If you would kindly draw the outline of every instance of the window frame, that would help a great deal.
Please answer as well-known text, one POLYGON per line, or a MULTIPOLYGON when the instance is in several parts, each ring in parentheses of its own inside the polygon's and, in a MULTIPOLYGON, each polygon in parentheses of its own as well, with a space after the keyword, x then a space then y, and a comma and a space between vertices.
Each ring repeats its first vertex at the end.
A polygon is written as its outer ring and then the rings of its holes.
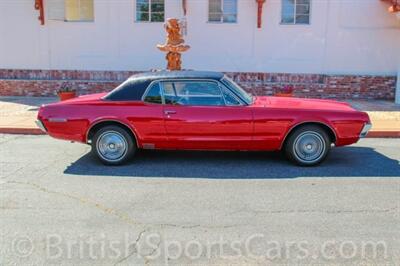
POLYGON ((158 80, 151 82, 146 89, 143 94, 141 98, 141 101, 147 104, 159 105, 163 105, 165 104, 165 100, 163 91, 162 84, 159 80, 158 80), (154 85, 155 85, 158 84, 159 91, 161 98, 161 103, 150 102, 146 101, 149 91, 150 92, 154 85))
POLYGON ((230 92, 232 92, 239 100, 240 98, 240 102, 245 105, 250 105, 252 104, 254 99, 252 95, 248 93, 239 85, 232 79, 225 75, 224 76, 220 82, 226 87, 228 88, 230 92), (246 93, 251 98, 249 101, 249 102, 245 99, 244 98, 236 89, 232 88, 233 87, 238 87, 246 93))
POLYGON ((225 84, 220 83, 220 88, 222 92, 223 98, 224 96, 225 106, 231 107, 240 106, 244 106, 243 101, 239 98, 236 95, 236 94, 231 91, 231 89, 224 85, 225 84), (233 105, 227 104, 227 101, 224 92, 225 89, 227 94, 228 94, 236 100, 239 104, 237 105, 233 105))
POLYGON ((216 84, 219 90, 221 98, 222 98, 224 104, 222 105, 193 105, 187 104, 183 105, 175 105, 178 106, 197 107, 222 107, 227 106, 226 101, 221 88, 218 82, 214 80, 210 79, 186 79, 170 80, 170 79, 164 81, 160 83, 161 85, 162 94, 164 98, 164 101, 163 99, 165 105, 172 105, 170 104, 165 102, 165 94, 164 83, 169 82, 173 83, 174 85, 174 92, 176 96, 178 96, 175 87, 175 83, 212 83, 216 84))
POLYGON ((171 83, 180 82, 209 82, 217 84, 224 102, 224 105, 176 105, 176 106, 199 107, 240 107, 248 105, 239 97, 227 86, 221 82, 213 79, 193 79, 187 78, 189 79, 160 79, 152 81, 148 86, 144 92, 142 96, 141 101, 147 104, 160 105, 170 105, 165 102, 164 87, 164 82, 173 82, 171 83), (161 104, 157 103, 153 103, 144 101, 152 87, 155 83, 159 83, 160 91, 162 102, 161 104), (223 91, 223 88, 225 88, 231 96, 235 98, 240 104, 238 105, 231 105, 227 104, 223 91))
POLYGON ((224 0, 219 0, 221 3, 221 17, 220 21, 210 21, 210 0, 208 0, 208 6, 207 13, 208 17, 207 19, 207 23, 216 24, 232 24, 230 25, 238 24, 238 20, 239 20, 238 16, 239 12, 239 3, 238 5, 239 0, 235 0, 236 6, 236 20, 233 22, 225 22, 224 19, 224 0))
POLYGON ((64 0, 64 20, 63 20, 64 22, 75 23, 80 23, 78 22, 84 23, 88 23, 95 22, 95 0, 92 0, 93 4, 93 18, 91 19, 82 19, 81 10, 81 0, 78 0, 78 9, 80 18, 76 20, 71 20, 67 18, 67 8, 66 3, 67 5, 67 0, 64 0))
MULTIPOLYGON (((284 0, 281 0, 281 14, 280 25, 289 26, 310 26, 311 24, 312 16, 312 0, 309 0, 309 13, 308 15, 309 19, 308 23, 296 23, 297 9, 297 1, 299 0, 293 0, 295 1, 294 6, 294 19, 293 23, 283 22, 283 14, 284 4, 284 0)), ((301 14, 304 15, 306 14, 301 14)))
POLYGON ((147 20, 138 20, 138 12, 137 7, 138 0, 135 0, 135 23, 164 23, 166 18, 165 6, 166 0, 161 0, 163 1, 163 5, 164 9, 163 10, 164 16, 162 21, 153 21, 151 20, 152 16, 152 12, 153 13, 151 8, 152 2, 154 0, 148 0, 149 2, 149 9, 148 13, 149 19, 147 20))

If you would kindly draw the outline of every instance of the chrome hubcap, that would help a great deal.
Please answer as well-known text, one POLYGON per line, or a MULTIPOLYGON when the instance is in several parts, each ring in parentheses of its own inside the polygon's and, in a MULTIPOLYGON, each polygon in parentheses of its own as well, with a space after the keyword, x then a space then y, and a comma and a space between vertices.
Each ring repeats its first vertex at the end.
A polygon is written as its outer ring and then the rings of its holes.
POLYGON ((304 132, 297 137, 294 143, 294 153, 298 160, 307 163, 311 163, 319 160, 323 155, 326 148, 324 139, 321 135, 315 132, 304 132))
POLYGON ((113 131, 107 131, 109 132, 105 132, 98 138, 96 146, 100 156, 104 159, 108 161, 117 161, 123 157, 126 154, 127 150, 127 143, 124 137, 124 136, 117 132, 113 131))

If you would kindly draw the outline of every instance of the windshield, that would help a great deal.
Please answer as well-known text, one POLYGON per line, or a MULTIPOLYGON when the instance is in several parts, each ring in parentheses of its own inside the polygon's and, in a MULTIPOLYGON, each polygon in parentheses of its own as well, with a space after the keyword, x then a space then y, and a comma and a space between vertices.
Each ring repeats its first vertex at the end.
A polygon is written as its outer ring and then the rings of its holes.
POLYGON ((228 77, 224 76, 223 81, 224 82, 243 100, 249 105, 250 104, 253 102, 253 97, 241 88, 241 87, 228 77))

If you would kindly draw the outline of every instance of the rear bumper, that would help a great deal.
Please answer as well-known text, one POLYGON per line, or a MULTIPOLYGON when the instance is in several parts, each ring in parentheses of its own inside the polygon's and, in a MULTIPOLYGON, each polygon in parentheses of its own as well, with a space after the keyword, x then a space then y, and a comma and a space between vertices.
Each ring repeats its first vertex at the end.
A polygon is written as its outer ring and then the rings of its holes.
POLYGON ((362 129, 359 137, 362 138, 366 137, 366 136, 372 127, 372 124, 368 123, 365 123, 362 129))
POLYGON ((39 120, 36 120, 35 122, 36 124, 39 128, 41 130, 46 133, 47 133, 47 130, 43 123, 39 120))

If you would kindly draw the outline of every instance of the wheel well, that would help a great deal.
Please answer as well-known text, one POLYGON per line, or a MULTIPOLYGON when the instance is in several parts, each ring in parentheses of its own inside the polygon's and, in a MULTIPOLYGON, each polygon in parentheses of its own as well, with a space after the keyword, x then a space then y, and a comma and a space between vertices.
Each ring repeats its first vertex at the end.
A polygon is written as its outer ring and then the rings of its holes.
POLYGON ((109 121, 103 121, 96 124, 92 126, 89 130, 87 134, 86 142, 87 142, 91 141, 95 133, 101 128, 107 126, 118 126, 126 130, 136 142, 137 144, 137 139, 135 134, 132 130, 131 128, 130 128, 126 125, 120 122, 116 121, 112 121, 108 120, 109 121))
POLYGON ((297 125, 289 130, 284 139, 284 141, 282 147, 284 147, 286 143, 290 136, 295 130, 304 126, 310 125, 314 125, 319 127, 323 129, 328 135, 332 143, 335 143, 336 141, 336 135, 333 129, 329 126, 323 123, 319 122, 306 122, 297 125))

